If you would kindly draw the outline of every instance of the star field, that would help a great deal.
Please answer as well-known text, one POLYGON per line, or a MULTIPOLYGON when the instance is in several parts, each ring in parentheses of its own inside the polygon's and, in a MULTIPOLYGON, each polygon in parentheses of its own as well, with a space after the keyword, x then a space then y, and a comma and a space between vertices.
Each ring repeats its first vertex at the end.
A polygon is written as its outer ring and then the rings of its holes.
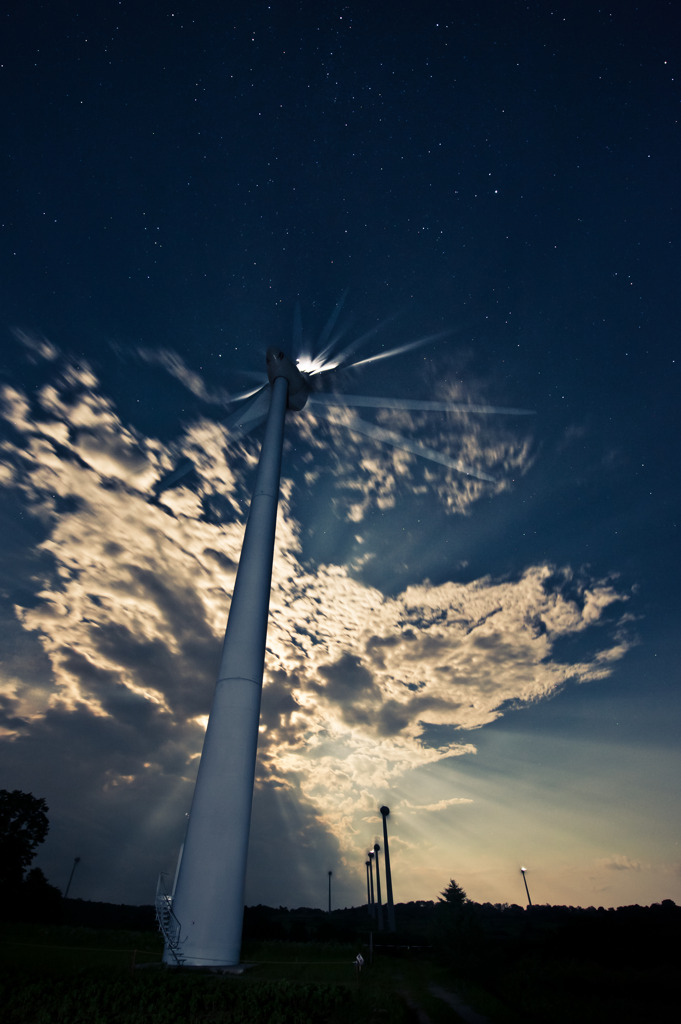
POLYGON ((534 410, 532 418, 426 412, 407 407, 357 411, 375 425, 373 438, 322 417, 313 405, 288 423, 247 900, 254 903, 324 905, 328 869, 342 904, 363 900, 364 851, 380 830, 379 805, 390 805, 396 899, 432 899, 453 876, 475 900, 522 902, 518 864, 527 861, 537 902, 616 905, 681 897, 678 849, 678 658, 679 204, 679 31, 675 5, 519 2, 463 4, 250 3, 244 10, 211 2, 27 2, 3 13, 0 48, 3 148, 0 215, 1 448, 2 777, 4 787, 28 789, 48 800, 52 830, 38 862, 58 886, 81 855, 73 896, 150 903, 158 870, 173 868, 191 792, 261 435, 229 436, 230 398, 259 384, 268 345, 314 350, 341 296, 345 301, 325 343, 366 360, 431 336, 433 341, 339 374, 339 393, 534 410), (198 471, 157 505, 148 501, 158 477, 188 456, 198 471), (379 443, 380 432, 409 438, 411 452, 379 443), (440 467, 414 454, 416 445, 443 452, 440 467), (456 460, 479 470, 481 479, 455 472, 456 460))

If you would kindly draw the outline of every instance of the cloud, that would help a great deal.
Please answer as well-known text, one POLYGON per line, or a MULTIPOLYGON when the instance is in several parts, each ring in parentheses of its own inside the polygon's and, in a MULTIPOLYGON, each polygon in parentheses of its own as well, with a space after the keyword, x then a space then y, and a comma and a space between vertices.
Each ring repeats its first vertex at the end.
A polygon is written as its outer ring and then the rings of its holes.
MULTIPOLYGON (((334 407, 332 422, 311 409, 295 421, 295 429, 312 451, 322 452, 330 459, 336 490, 336 501, 349 522, 361 522, 373 507, 383 510, 393 508, 403 495, 416 493, 435 495, 441 506, 451 513, 466 514, 483 495, 497 494, 507 490, 513 477, 527 471, 533 461, 531 440, 527 435, 520 437, 498 420, 456 412, 445 414, 417 413, 400 409, 381 409, 376 416, 378 429, 404 438, 406 446, 411 440, 456 464, 462 464, 493 478, 492 484, 458 472, 451 466, 433 463, 399 447, 387 446, 351 428, 356 415, 353 410, 334 407)), ((450 388, 439 396, 444 401, 458 401, 458 390, 450 388)), ((324 475, 323 469, 314 476, 324 475)))
MULTIPOLYGON (((33 391, 5 385, 0 397, 6 435, 0 455, 1 485, 42 532, 22 591, 6 589, 16 620, 45 670, 41 679, 22 678, 18 664, 1 681, 7 750, 32 780, 67 752, 68 769, 58 785, 62 809, 67 805, 67 787, 82 788, 82 815, 101 836, 95 854, 102 859, 116 829, 128 828, 145 848, 144 864, 178 839, 191 794, 239 553, 257 443, 230 441, 218 423, 198 418, 169 447, 121 418, 91 367, 55 355, 46 342, 43 356, 54 361, 51 382, 33 391), (196 481, 149 502, 152 484, 181 455, 190 457, 198 469, 196 481)), ((476 752, 469 736, 513 707, 546 698, 570 681, 602 679, 629 647, 621 613, 627 598, 614 581, 544 564, 531 565, 515 578, 432 584, 422 579, 387 594, 355 577, 351 564, 320 563, 303 555, 307 487, 314 487, 355 522, 421 487, 436 491, 449 512, 467 511, 488 485, 478 480, 456 480, 450 470, 438 476, 407 453, 370 447, 355 437, 320 456, 319 424, 310 416, 295 433, 300 476, 282 481, 262 710, 256 802, 280 810, 256 814, 254 840, 263 872, 269 871, 263 836, 283 815, 309 848, 351 858, 365 814, 376 808, 376 793, 398 787, 416 768, 476 752), (562 641, 580 639, 579 657, 558 656, 562 641), (303 467, 314 464, 313 484, 303 467)), ((527 446, 466 427, 458 436, 456 455, 498 471, 527 464, 527 446)), ((453 797, 417 807, 430 812, 466 801, 453 797)), ((441 426, 427 440, 455 447, 441 426)), ((77 828, 74 807, 67 820, 77 828)))
POLYGON ((451 798, 445 798, 433 803, 423 804, 418 804, 408 801, 403 801, 402 808, 422 812, 439 812, 453 806, 472 804, 473 800, 469 798, 455 797, 451 798))
POLYGON ((615 854, 610 857, 602 859, 598 861, 599 866, 609 870, 618 871, 640 871, 642 867, 641 863, 632 859, 625 855, 621 854, 615 854))
POLYGON ((187 366, 183 358, 175 351, 163 348, 153 349, 146 347, 138 347, 135 354, 146 363, 162 367, 168 374, 177 380, 191 393, 204 402, 211 404, 228 404, 232 399, 229 393, 224 389, 209 389, 200 373, 192 370, 187 366))
POLYGON ((28 354, 31 361, 55 361, 59 356, 59 349, 44 337, 37 337, 18 328, 13 328, 12 333, 16 339, 24 348, 28 354))

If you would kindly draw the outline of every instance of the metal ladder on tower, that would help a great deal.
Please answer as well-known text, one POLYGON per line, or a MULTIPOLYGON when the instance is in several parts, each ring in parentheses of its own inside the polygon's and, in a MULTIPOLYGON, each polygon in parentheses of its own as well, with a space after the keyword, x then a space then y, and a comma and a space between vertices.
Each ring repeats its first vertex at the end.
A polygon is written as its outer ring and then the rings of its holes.
POLYGON ((183 962, 182 958, 179 953, 180 939, 180 924, 172 909, 172 896, 169 885, 170 876, 162 872, 158 877, 155 902, 155 909, 157 922, 166 944, 177 965, 180 966, 183 962))

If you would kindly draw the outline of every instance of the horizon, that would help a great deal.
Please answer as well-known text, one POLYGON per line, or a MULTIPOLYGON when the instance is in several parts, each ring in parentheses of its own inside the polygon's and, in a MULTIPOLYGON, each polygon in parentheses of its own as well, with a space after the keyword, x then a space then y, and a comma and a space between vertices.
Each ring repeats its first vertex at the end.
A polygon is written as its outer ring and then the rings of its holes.
MULTIPOLYGON (((514 903, 496 903, 472 901, 467 898, 466 903, 479 907, 490 907, 501 912, 508 910, 534 911, 544 909, 594 911, 612 911, 632 909, 652 909, 656 907, 671 906, 679 909, 679 905, 671 899, 665 899, 649 904, 628 904, 611 907, 590 905, 586 906, 558 904, 538 904, 526 905, 514 903)), ((264 904, 246 904, 244 910, 262 909, 277 912, 290 912, 311 911, 323 914, 341 913, 351 911, 366 912, 367 903, 352 906, 332 907, 331 911, 321 906, 290 906, 281 905, 276 907, 264 904)), ((105 901, 91 900, 69 896, 62 899, 74 902, 101 904, 113 907, 123 907, 134 909, 154 910, 154 903, 144 904, 109 903, 105 901)), ((421 910, 436 906, 442 901, 430 899, 396 903, 394 908, 418 906, 421 910)), ((387 908, 387 903, 382 903, 383 908, 387 908)))

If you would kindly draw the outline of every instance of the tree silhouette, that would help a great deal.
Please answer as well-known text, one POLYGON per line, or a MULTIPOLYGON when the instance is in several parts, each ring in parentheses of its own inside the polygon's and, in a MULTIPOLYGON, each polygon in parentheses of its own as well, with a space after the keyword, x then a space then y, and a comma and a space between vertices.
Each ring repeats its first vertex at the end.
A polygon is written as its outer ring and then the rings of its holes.
POLYGON ((0 793, 0 884, 7 893, 7 887, 16 887, 21 885, 26 870, 34 858, 38 845, 44 841, 49 830, 48 809, 45 800, 19 790, 10 791, 2 789, 0 793))
POLYGON ((442 893, 435 908, 434 937, 446 955, 453 958, 460 965, 474 957, 479 947, 479 931, 477 906, 471 902, 463 888, 452 879, 442 893))
POLYGON ((20 918, 24 921, 47 923, 57 923, 61 920, 62 906, 62 894, 58 888, 50 884, 40 868, 32 868, 27 874, 21 888, 20 918))
POLYGON ((449 884, 442 892, 438 902, 453 908, 461 908, 468 902, 468 898, 463 888, 456 883, 452 878, 449 884))

